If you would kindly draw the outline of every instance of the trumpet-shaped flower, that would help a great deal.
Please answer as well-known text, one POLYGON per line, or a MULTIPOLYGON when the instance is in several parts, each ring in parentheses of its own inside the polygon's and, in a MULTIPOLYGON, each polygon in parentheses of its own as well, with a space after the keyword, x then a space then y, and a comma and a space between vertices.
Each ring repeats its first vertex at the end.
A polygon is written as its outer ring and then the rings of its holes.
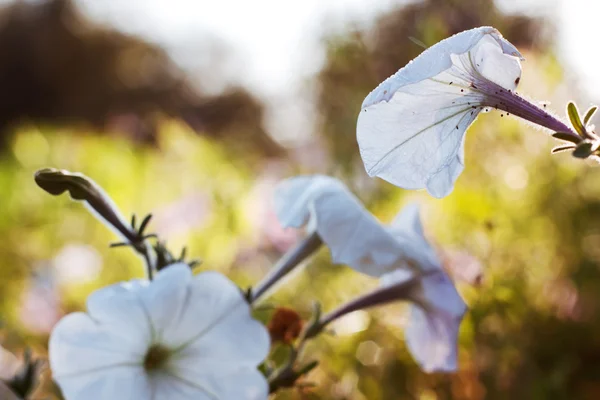
POLYGON ((521 53, 493 27, 481 27, 459 33, 436 44, 424 52, 382 83, 365 98, 357 123, 357 138, 362 158, 369 176, 377 176, 398 186, 408 189, 427 189, 430 194, 439 198, 446 196, 452 191, 454 183, 464 168, 464 138, 466 130, 481 112, 495 108, 513 114, 554 131, 564 132, 577 138, 570 128, 542 109, 513 93, 521 78, 521 53))
POLYGON ((381 278, 382 286, 374 292, 365 295, 332 312, 323 322, 328 323, 341 316, 356 310, 401 299, 412 301, 410 320, 405 334, 408 348, 425 371, 451 371, 456 369, 456 350, 458 331, 466 306, 449 278, 443 270, 436 254, 424 235, 416 205, 407 206, 396 218, 390 226, 383 226, 369 213, 341 182, 327 176, 304 176, 288 179, 281 184, 276 192, 276 211, 283 226, 299 227, 308 223, 308 229, 317 232, 325 244, 329 247, 334 262, 343 263, 362 273, 381 278))
POLYGON ((241 399, 266 399, 268 395, 268 384, 256 366, 268 355, 270 340, 266 329, 251 317, 249 307, 238 288, 220 273, 205 272, 193 277, 188 265, 180 264, 168 267, 158 274, 152 282, 136 280, 111 286, 98 290, 89 297, 87 303, 88 313, 72 313, 60 321, 51 335, 49 347, 50 363, 54 376, 67 400, 122 399, 195 399, 218 400, 241 399))

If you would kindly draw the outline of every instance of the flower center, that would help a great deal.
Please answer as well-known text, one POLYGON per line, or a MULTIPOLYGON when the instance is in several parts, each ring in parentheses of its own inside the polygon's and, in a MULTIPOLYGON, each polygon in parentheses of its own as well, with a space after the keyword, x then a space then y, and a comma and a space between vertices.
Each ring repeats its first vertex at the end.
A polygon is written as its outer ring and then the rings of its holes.
POLYGON ((161 368, 165 364, 168 359, 170 355, 170 351, 164 347, 160 345, 152 345, 149 349, 145 356, 143 365, 146 371, 153 371, 161 368))

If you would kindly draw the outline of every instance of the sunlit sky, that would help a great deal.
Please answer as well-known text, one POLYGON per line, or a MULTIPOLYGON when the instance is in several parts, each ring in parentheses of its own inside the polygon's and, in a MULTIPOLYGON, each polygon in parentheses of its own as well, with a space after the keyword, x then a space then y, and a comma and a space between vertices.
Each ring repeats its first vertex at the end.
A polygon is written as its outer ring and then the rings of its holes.
MULTIPOLYGON (((287 85, 296 85, 300 79, 319 67, 322 60, 317 38, 323 31, 336 29, 331 23, 351 20, 366 25, 378 14, 410 0, 164 0, 77 0, 84 11, 98 21, 110 23, 127 32, 138 34, 155 42, 169 46, 182 63, 191 65, 201 62, 201 55, 194 56, 194 45, 209 33, 224 40, 238 53, 238 77, 245 83, 262 92, 275 93, 286 89, 287 85)), ((595 27, 600 10, 600 2, 589 0, 500 0, 497 5, 505 11, 549 16, 557 25, 559 36, 559 53, 567 63, 594 84, 585 86, 590 89, 600 88, 600 77, 596 77, 599 59, 597 51, 585 51, 597 47, 597 36, 595 27)))
MULTIPOLYGON (((280 102, 301 90, 311 75, 322 66, 323 52, 318 40, 324 32, 341 29, 347 21, 369 26, 377 15, 398 5, 416 0, 169 0, 76 0, 83 12, 97 22, 110 24, 123 31, 141 36, 165 47, 179 64, 194 75, 201 75, 202 68, 221 56, 225 61, 220 68, 226 80, 246 85, 270 104, 280 102), (206 51, 206 39, 217 38, 231 50, 224 55, 217 46, 211 51, 206 51)), ((600 98, 600 76, 597 72, 600 60, 600 52, 593 50, 597 47, 596 20, 600 14, 600 2, 592 0, 498 0, 497 5, 506 12, 517 12, 550 17, 558 31, 558 54, 571 72, 581 76, 583 87, 592 98, 600 98)), ((205 90, 219 90, 225 82, 204 82, 205 90)), ((296 118, 302 118, 301 105, 294 104, 296 118)), ((294 116, 285 119, 293 121, 294 116)))

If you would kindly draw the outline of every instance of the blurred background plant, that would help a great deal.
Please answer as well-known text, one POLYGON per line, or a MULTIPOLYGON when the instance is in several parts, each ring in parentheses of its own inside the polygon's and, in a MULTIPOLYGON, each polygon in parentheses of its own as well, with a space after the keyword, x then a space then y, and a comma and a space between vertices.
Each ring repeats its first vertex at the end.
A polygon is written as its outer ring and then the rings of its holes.
MULTIPOLYGON (((50 0, 8 2, 0 12, 0 81, 4 92, 0 102, 0 191, 0 250, 1 346, 19 356, 27 346, 43 356, 51 327, 63 314, 84 308, 85 297, 94 289, 145 273, 143 263, 125 250, 107 248, 116 237, 65 196, 55 200, 36 188, 33 171, 48 166, 83 172, 97 181, 126 213, 155 214, 150 229, 159 233, 174 251, 187 244, 191 255, 202 259, 201 269, 221 269, 244 288, 257 281, 300 234, 280 228, 270 205, 275 182, 296 173, 330 173, 343 179, 380 219, 388 222, 408 199, 425 203, 424 221, 470 309, 460 335, 460 371, 454 375, 423 374, 402 344, 403 306, 393 306, 352 314, 333 325, 334 331, 307 347, 311 359, 320 354, 321 363, 302 383, 314 383, 278 393, 276 399, 497 399, 600 399, 600 183, 598 169, 565 154, 549 155, 554 143, 549 136, 515 119, 500 118, 498 113, 483 114, 470 130, 466 149, 467 167, 451 196, 437 201, 423 192, 407 192, 366 176, 356 147, 355 126, 360 104, 369 91, 428 46, 456 32, 487 24, 497 28, 526 56, 520 90, 536 98, 545 98, 561 116, 569 98, 585 110, 590 92, 578 91, 577 76, 564 66, 558 54, 556 20, 507 13, 490 0, 429 0, 391 4, 368 22, 322 23, 320 66, 300 75, 298 104, 290 106, 285 98, 269 97, 230 79, 232 51, 227 44, 209 36, 196 51, 208 53, 205 67, 194 72, 180 65, 170 49, 89 18, 87 1, 50 0), (219 90, 207 89, 215 82, 226 82, 219 90)), ((309 316, 313 299, 321 300, 326 311, 375 284, 343 267, 332 267, 326 249, 269 301, 309 316)), ((32 398, 60 396, 48 378, 44 380, 32 398)), ((16 369, 14 357, 1 353, 0 369, 3 379, 16 369)), ((247 63, 234 61, 234 75, 244 78, 247 63)))

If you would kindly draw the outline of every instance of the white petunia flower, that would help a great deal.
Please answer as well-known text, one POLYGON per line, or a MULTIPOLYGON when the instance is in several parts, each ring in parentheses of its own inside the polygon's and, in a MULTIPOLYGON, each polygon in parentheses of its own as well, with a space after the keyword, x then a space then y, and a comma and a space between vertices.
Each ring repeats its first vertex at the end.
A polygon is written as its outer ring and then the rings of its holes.
POLYGON ((362 204, 339 180, 321 175, 313 176, 300 176, 284 180, 277 186, 275 194, 275 207, 277 216, 282 226, 299 228, 307 224, 308 231, 316 231, 322 240, 330 249, 332 258, 335 263, 349 265, 354 269, 366 274, 377 277, 405 266, 406 253, 413 253, 410 244, 396 238, 393 234, 382 229, 378 220, 368 213, 362 204), (369 235, 375 231, 379 235, 369 235))
POLYGON ((382 288, 363 296, 331 313, 325 319, 325 323, 356 310, 401 299, 412 301, 410 320, 405 334, 408 348, 425 371, 452 371, 456 369, 456 349, 459 326, 467 307, 444 271, 434 250, 425 238, 416 205, 407 206, 396 218, 390 226, 383 226, 369 213, 340 181, 326 176, 302 176, 282 181, 276 192, 276 211, 283 226, 299 227, 308 222, 309 229, 315 230, 330 249, 334 263, 343 263, 362 273, 381 278, 382 288), (414 280, 420 283, 413 285, 414 280))
POLYGON ((365 98, 357 123, 357 138, 362 159, 369 176, 377 176, 395 185, 408 189, 426 189, 432 196, 442 198, 452 191, 454 183, 464 168, 464 137, 467 129, 480 112, 495 108, 523 118, 552 130, 573 133, 570 128, 540 108, 513 93, 521 78, 521 53, 493 27, 481 27, 459 33, 432 46, 382 83, 365 98))
POLYGON ((250 400, 266 399, 268 395, 268 383, 256 367, 268 354, 271 341, 265 327, 251 317, 249 307, 237 286, 217 272, 205 272, 193 277, 187 264, 177 264, 160 271, 153 281, 137 280, 113 285, 94 292, 87 300, 88 313, 71 313, 58 323, 50 338, 49 351, 51 369, 67 400, 126 400, 135 399, 176 400, 231 400, 235 399, 250 400))

